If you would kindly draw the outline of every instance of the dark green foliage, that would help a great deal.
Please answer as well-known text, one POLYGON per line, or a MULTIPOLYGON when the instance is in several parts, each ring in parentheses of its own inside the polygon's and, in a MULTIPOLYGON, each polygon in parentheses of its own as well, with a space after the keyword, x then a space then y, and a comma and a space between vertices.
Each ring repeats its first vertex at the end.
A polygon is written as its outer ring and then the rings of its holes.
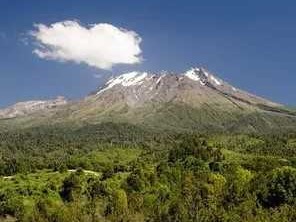
POLYGON ((60 194, 63 200, 68 202, 76 200, 80 198, 82 191, 82 177, 83 172, 79 171, 76 171, 78 172, 72 174, 63 181, 62 188, 60 194))
MULTIPOLYGON (((0 133, 1 140, 0 145, 0 171, 3 176, 12 175, 12 177, 0 177, 0 218, 11 218, 19 221, 62 222, 107 221, 156 222, 161 221, 188 222, 203 221, 207 222, 268 221, 276 222, 281 221, 296 221, 296 155, 296 136, 292 134, 278 135, 198 135, 194 134, 170 135, 158 137, 133 132, 131 136, 120 130, 128 130, 127 126, 117 131, 119 136, 99 137, 104 133, 100 128, 92 127, 66 132, 61 129, 36 129, 31 131, 0 133)), ((106 124, 103 128, 109 134, 113 126, 106 124)))
POLYGON ((184 161, 190 156, 197 159, 204 161, 220 161, 224 158, 220 150, 218 149, 213 148, 208 145, 206 140, 202 138, 200 138, 194 135, 190 136, 191 135, 185 135, 187 136, 182 136, 181 141, 181 142, 176 144, 169 153, 169 157, 168 158, 169 162, 175 162, 178 160, 184 161))
POLYGON ((294 205, 296 202, 296 169, 291 167, 282 167, 276 169, 269 173, 263 182, 265 186, 262 195, 262 200, 264 204, 270 207, 276 207, 283 204, 289 204, 294 205))

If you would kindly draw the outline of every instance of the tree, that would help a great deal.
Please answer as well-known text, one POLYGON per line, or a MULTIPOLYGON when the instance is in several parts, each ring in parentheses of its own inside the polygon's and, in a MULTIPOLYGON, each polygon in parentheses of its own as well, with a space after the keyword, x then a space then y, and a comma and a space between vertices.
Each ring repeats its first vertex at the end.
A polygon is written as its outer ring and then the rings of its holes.
POLYGON ((296 169, 292 167, 288 167, 286 166, 273 170, 267 178, 267 188, 268 192, 266 198, 265 196, 265 201, 267 205, 273 207, 278 206, 282 204, 295 204, 296 202, 296 169))
POLYGON ((111 218, 116 221, 126 221, 128 212, 128 202, 127 195, 125 191, 121 189, 117 190, 115 190, 112 195, 111 201, 110 205, 111 203, 110 209, 111 207, 111 218))
POLYGON ((70 202, 76 200, 81 195, 82 191, 82 184, 81 177, 80 173, 72 173, 71 175, 64 179, 61 192, 60 193, 61 196, 64 201, 66 201, 70 202))
POLYGON ((253 177, 252 173, 248 170, 245 169, 240 166, 232 166, 232 167, 228 169, 228 176, 227 180, 228 182, 227 187, 228 185, 228 191, 226 197, 226 202, 236 204, 243 200, 243 199, 248 193, 250 186, 250 182, 253 177))

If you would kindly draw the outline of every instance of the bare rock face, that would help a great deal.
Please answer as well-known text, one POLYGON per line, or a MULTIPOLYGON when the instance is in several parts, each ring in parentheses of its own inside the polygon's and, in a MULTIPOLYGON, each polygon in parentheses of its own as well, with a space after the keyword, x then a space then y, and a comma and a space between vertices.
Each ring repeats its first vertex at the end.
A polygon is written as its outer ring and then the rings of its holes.
POLYGON ((67 100, 63 97, 57 97, 56 99, 50 100, 40 100, 32 101, 20 102, 13 105, 4 109, 0 110, 0 119, 8 119, 33 114, 42 111, 44 111, 57 108, 58 107, 67 104, 67 100))
POLYGON ((86 124, 99 124, 104 122, 123 123, 138 125, 152 129, 185 130, 205 130, 212 129, 216 130, 257 132, 256 131, 284 129, 296 129, 296 112, 285 108, 281 105, 241 90, 224 81, 203 68, 194 68, 179 74, 164 72, 159 73, 137 72, 126 73, 112 78, 94 92, 81 100, 73 102, 67 102, 62 96, 54 100, 42 101, 31 101, 19 103, 0 111, 0 120, 11 119, 3 121, 4 125, 20 125, 29 127, 47 124, 72 125, 80 126, 86 124))
POLYGON ((258 106, 256 105, 273 106, 280 106, 280 105, 238 89, 210 73, 206 70, 202 68, 193 68, 181 74, 159 73, 133 72, 124 74, 111 79, 95 93, 90 96, 95 97, 107 105, 118 102, 124 102, 130 107, 139 107, 151 102, 182 102, 194 107, 198 107, 207 104, 218 104, 233 103, 258 106))

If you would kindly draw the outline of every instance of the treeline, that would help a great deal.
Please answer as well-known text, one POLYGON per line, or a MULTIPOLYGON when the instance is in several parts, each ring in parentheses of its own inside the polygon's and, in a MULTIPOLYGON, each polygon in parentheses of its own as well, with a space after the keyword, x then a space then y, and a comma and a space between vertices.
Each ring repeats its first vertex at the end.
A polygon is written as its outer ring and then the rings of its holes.
POLYGON ((235 151, 248 154, 252 153, 253 154, 274 156, 283 157, 283 158, 296 156, 296 134, 283 134, 277 133, 279 134, 266 134, 262 135, 254 134, 243 134, 223 135, 219 135, 213 138, 212 140, 215 145, 216 146, 229 149, 235 151))
MULTIPOLYGON (((175 134, 173 133, 161 134, 157 132, 148 132, 138 127, 126 124, 118 124, 107 123, 99 125, 91 125, 80 128, 62 127, 42 127, 17 131, 0 132, 0 175, 6 176, 13 175, 17 173, 29 173, 37 170, 48 169, 60 170, 67 169, 80 168, 97 171, 100 171, 105 167, 98 164, 96 160, 91 154, 94 152, 115 147, 119 148, 134 147, 154 153, 155 150, 168 150, 181 140, 183 136, 196 136, 196 134, 175 134)), ((250 166, 256 164, 264 163, 268 160, 273 165, 283 165, 277 161, 271 158, 261 161, 262 156, 282 157, 283 161, 287 161, 286 165, 296 165, 296 134, 270 135, 241 135, 243 134, 227 135, 203 134, 198 136, 203 138, 212 145, 223 150, 229 150, 244 154, 253 154, 258 156, 256 163, 250 162, 249 158, 245 164, 250 166)), ((268 167, 269 163, 264 167, 268 167)))
POLYGON ((14 131, 0 132, 0 175, 13 175, 17 173, 28 173, 43 169, 54 169, 59 170, 65 168, 71 169, 81 167, 93 170, 99 170, 96 163, 90 163, 94 160, 87 159, 82 157, 92 152, 107 149, 111 146, 120 148, 137 146, 138 147, 144 147, 146 143, 152 144, 144 141, 157 141, 152 134, 132 125, 124 124, 118 124, 107 123, 94 126, 91 125, 76 129, 68 126, 58 127, 40 127, 14 131))

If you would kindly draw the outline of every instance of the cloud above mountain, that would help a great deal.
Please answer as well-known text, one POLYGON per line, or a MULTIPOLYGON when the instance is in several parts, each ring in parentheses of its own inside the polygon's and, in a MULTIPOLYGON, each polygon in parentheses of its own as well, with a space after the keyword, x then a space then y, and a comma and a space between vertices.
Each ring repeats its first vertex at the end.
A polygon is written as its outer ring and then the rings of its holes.
POLYGON ((113 26, 113 25, 105 23, 94 24, 86 26, 82 25, 76 21, 65 21, 52 24, 48 26, 43 24, 35 24, 35 30, 30 32, 30 35, 35 39, 36 47, 33 52, 42 59, 55 60, 63 62, 70 61, 77 63, 83 63, 96 68, 107 70, 111 69, 115 64, 134 64, 139 63, 142 61, 140 44, 142 40, 140 36, 136 32, 113 26))

